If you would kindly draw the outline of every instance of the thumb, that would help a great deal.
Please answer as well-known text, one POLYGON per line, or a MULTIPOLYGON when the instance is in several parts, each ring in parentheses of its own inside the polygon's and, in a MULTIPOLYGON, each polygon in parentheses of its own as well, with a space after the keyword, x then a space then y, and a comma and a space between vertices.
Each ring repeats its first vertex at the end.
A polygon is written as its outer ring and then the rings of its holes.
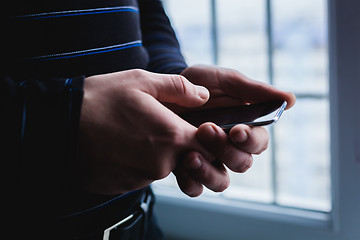
POLYGON ((174 103, 181 106, 186 107, 193 107, 200 106, 204 104, 208 101, 210 95, 208 90, 204 86, 195 85, 188 81, 184 76, 178 75, 159 74, 160 77, 152 78, 152 87, 149 93, 159 101, 161 102, 174 103))

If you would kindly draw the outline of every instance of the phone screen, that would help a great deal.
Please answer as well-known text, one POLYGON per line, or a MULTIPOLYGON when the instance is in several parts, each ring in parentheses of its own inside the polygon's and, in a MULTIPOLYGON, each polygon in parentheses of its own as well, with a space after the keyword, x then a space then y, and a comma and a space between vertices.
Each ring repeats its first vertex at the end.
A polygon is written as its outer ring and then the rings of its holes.
POLYGON ((284 110, 286 106, 286 101, 272 101, 270 102, 266 102, 254 104, 236 106, 232 107, 209 109, 198 111, 187 112, 180 115, 186 121, 197 127, 206 122, 212 122, 221 127, 225 130, 229 130, 232 127, 238 124, 246 124, 252 126, 262 126, 271 124, 276 122, 279 118, 284 110))

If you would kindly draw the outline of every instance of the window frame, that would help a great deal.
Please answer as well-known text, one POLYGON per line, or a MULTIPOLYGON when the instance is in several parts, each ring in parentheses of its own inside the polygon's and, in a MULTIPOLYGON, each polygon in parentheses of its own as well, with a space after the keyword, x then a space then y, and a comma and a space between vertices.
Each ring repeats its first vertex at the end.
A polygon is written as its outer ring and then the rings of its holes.
POLYGON ((328 213, 317 212, 258 203, 217 198, 211 198, 204 196, 194 199, 187 197, 178 190, 153 187, 158 199, 155 210, 165 234, 170 239, 228 239, 287 239, 290 235, 292 240, 314 239, 319 240, 360 239, 360 229, 358 225, 360 221, 360 189, 356 183, 360 183, 360 94, 356 91, 360 91, 360 43, 360 26, 360 15, 358 11, 360 7, 360 2, 355 0, 328 0, 329 38, 330 123, 331 133, 331 157, 332 211, 328 213), (353 110, 358 106, 358 111, 353 110))

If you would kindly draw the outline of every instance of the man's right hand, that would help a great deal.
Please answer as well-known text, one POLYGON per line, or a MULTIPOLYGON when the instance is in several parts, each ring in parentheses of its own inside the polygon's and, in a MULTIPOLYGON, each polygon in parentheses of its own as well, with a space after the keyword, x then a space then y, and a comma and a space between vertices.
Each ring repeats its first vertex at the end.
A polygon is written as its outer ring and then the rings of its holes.
MULTIPOLYGON (((196 135, 197 129, 183 120, 177 115, 164 106, 160 102, 174 103, 186 107, 194 107, 202 105, 208 101, 209 93, 206 88, 194 85, 183 76, 177 75, 156 74, 141 70, 130 70, 119 72, 89 77, 85 79, 84 88, 84 95, 80 119, 79 142, 79 173, 83 186, 89 191, 101 194, 120 194, 145 187, 155 180, 166 177, 175 167, 182 154, 194 151, 199 152, 207 158, 211 158, 211 154, 198 142, 196 135)), ((226 174, 220 177, 219 181, 229 181, 226 174)))

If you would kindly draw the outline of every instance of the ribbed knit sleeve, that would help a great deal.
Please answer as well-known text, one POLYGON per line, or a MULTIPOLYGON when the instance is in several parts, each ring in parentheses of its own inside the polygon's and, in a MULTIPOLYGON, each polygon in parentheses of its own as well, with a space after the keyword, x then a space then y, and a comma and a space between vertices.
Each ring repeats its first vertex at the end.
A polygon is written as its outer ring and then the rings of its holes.
POLYGON ((149 60, 148 69, 150 71, 162 73, 179 73, 187 67, 184 58, 181 53, 179 43, 173 29, 165 12, 161 1, 157 0, 139 0, 140 18, 143 37, 143 44, 147 50, 150 58, 149 60))

